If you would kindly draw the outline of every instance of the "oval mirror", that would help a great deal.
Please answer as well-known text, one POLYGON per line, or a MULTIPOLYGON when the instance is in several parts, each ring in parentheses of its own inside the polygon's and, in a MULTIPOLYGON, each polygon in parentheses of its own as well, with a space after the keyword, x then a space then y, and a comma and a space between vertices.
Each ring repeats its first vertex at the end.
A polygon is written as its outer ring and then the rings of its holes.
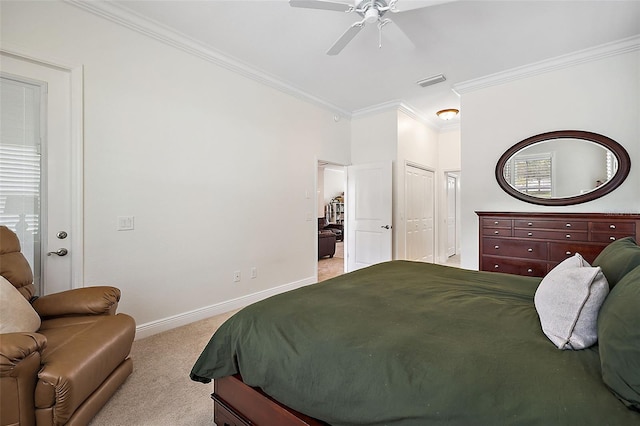
POLYGON ((501 188, 517 199, 535 204, 559 206, 577 204, 596 199, 614 190, 626 179, 630 170, 630 157, 622 146, 608 137, 595 133, 584 131, 565 130, 549 132, 534 136, 517 143, 503 154, 496 165, 495 176, 501 188))

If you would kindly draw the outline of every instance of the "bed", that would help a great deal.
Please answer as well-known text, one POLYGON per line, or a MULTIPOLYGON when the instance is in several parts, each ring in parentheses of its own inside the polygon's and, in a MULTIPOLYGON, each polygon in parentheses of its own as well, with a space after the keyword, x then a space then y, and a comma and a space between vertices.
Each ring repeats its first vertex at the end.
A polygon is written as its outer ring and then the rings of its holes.
POLYGON ((623 375, 614 370, 605 384, 603 360, 599 344, 579 350, 559 350, 543 331, 534 300, 542 279, 497 273, 465 270, 446 266, 406 261, 386 262, 266 299, 240 310, 217 330, 193 367, 190 378, 206 383, 215 380, 214 402, 217 424, 414 425, 520 424, 525 425, 573 424, 580 425, 640 425, 640 326, 640 247, 630 241, 634 261, 623 264, 628 273, 621 274, 616 263, 602 264, 615 268, 623 294, 614 298, 613 288, 600 309, 626 313, 624 318, 614 315, 610 325, 616 338, 607 342, 608 359, 622 364, 623 375), (622 357, 616 349, 626 344, 622 357), (612 303, 621 298, 622 308, 612 303))

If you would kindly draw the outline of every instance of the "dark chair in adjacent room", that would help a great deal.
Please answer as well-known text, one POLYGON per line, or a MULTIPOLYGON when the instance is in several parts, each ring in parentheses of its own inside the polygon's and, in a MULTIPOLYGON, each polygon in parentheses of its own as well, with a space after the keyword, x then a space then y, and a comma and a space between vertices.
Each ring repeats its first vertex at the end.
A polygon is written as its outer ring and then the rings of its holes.
POLYGON ((343 224, 336 224, 330 223, 323 217, 318 217, 318 230, 328 230, 332 232, 336 235, 336 241, 343 241, 344 239, 343 228, 343 224))
POLYGON ((326 256, 333 257, 335 253, 336 247, 336 236, 333 232, 326 230, 319 230, 318 235, 318 259, 326 256))

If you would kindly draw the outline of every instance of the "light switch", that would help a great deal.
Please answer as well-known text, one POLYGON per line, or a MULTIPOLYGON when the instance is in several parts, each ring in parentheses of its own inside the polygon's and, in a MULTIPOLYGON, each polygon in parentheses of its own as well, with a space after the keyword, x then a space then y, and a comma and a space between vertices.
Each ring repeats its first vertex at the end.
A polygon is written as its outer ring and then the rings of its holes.
POLYGON ((120 231, 133 230, 134 228, 134 216, 119 216, 117 219, 117 230, 120 231))

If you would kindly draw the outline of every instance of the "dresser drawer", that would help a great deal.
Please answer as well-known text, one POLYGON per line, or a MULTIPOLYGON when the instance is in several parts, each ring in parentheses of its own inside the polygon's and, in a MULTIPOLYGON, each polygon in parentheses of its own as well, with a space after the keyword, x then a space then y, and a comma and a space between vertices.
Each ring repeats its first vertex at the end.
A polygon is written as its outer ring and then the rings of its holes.
POLYGON ((512 236, 527 239, 542 239, 551 240, 574 241, 588 241, 588 232, 586 231, 564 230, 560 231, 533 229, 515 229, 512 236))
POLYGON ((482 219, 482 226, 484 227, 503 228, 511 228, 512 224, 512 220, 510 219, 498 218, 487 217, 482 219))
POLYGON ((543 220, 533 219, 529 220, 523 219, 516 219, 514 222, 514 228, 526 228, 549 229, 585 230, 586 232, 588 229, 588 222, 584 221, 558 220, 543 220))
POLYGON ((613 232, 607 233, 595 233, 595 232, 591 234, 590 241, 597 242, 611 243, 612 242, 630 235, 629 233, 611 233, 613 232))
POLYGON ((588 262, 591 264, 606 245, 594 244, 566 243, 557 243, 553 242, 549 244, 549 259, 554 265, 578 253, 588 262))
POLYGON ((635 234, 635 223, 629 222, 618 223, 616 222, 593 222, 591 227, 592 232, 605 232, 622 233, 627 235, 631 235, 635 234))
POLYGON ((483 254, 487 255, 502 256, 533 259, 546 259, 547 255, 547 242, 513 240, 509 239, 489 238, 485 238, 483 241, 483 254))
POLYGON ((482 231, 483 236, 499 236, 503 237, 508 236, 506 237, 512 236, 512 232, 511 228, 483 228, 483 233, 482 231))
POLYGON ((499 272, 526 276, 543 277, 547 272, 547 263, 542 261, 524 260, 498 257, 494 256, 482 256, 482 270, 485 271, 499 272))

